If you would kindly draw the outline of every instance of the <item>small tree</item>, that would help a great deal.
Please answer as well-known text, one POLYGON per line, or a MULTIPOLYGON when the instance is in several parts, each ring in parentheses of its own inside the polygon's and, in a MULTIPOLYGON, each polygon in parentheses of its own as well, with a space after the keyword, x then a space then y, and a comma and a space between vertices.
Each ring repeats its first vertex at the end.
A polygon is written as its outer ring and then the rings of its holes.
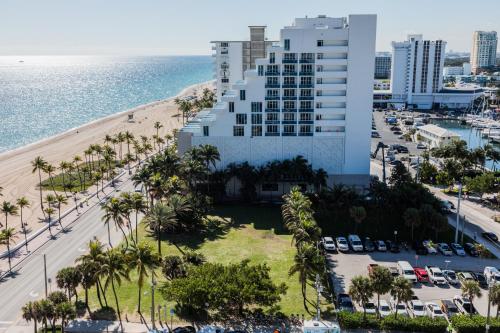
POLYGON ((377 309, 380 305, 380 295, 388 293, 391 289, 392 284, 393 280, 393 276, 387 267, 377 266, 370 272, 369 276, 371 281, 371 285, 374 291, 377 295, 377 309))
MULTIPOLYGON (((390 290, 390 294, 395 300, 397 305, 401 302, 409 302, 413 295, 412 285, 408 280, 401 276, 399 276, 393 280, 390 290)), ((396 307, 395 318, 397 318, 398 311, 396 307)))
POLYGON ((373 295, 374 290, 370 279, 366 277, 362 276, 355 276, 351 281, 351 285, 349 288, 349 293, 353 300, 357 302, 363 306, 363 320, 366 320, 366 305, 370 300, 373 295))
POLYGON ((493 305, 497 306, 496 318, 500 317, 499 316, 500 310, 500 286, 499 284, 495 284, 490 288, 489 295, 489 300, 493 305))
POLYGON ((366 211, 364 207, 360 206, 352 206, 350 209, 350 214, 351 218, 355 221, 354 232, 356 232, 359 224, 363 223, 362 222, 366 217, 366 211))
MULTIPOLYGON (((481 297, 482 293, 478 282, 476 281, 467 280, 462 283, 461 289, 462 295, 463 297, 468 299, 471 304, 476 297, 481 297)), ((470 313, 471 318, 473 314, 472 312, 471 312, 470 313)))

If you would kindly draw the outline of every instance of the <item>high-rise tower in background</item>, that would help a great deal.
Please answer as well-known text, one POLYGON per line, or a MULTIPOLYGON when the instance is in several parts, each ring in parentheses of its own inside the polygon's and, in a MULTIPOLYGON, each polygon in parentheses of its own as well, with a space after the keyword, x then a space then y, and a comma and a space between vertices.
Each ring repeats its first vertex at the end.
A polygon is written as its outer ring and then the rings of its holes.
POLYGON ((473 35, 473 42, 471 54, 471 61, 472 71, 474 74, 478 74, 481 68, 491 67, 496 65, 497 45, 498 41, 497 32, 495 31, 485 32, 487 31, 475 31, 473 35))

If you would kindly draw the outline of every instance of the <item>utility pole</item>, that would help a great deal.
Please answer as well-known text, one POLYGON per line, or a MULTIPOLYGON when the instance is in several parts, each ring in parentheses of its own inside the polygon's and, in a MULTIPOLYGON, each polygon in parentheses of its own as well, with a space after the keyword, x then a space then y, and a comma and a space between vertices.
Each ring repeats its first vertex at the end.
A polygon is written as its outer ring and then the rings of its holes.
POLYGON ((44 265, 44 276, 45 292, 45 296, 47 299, 48 295, 48 284, 47 273, 46 258, 46 254, 43 255, 44 265))
POLYGON ((458 235, 460 224, 459 226, 460 218, 460 205, 461 197, 462 185, 463 184, 459 183, 458 188, 459 192, 458 193, 458 199, 456 216, 455 237, 455 243, 458 243, 458 235))

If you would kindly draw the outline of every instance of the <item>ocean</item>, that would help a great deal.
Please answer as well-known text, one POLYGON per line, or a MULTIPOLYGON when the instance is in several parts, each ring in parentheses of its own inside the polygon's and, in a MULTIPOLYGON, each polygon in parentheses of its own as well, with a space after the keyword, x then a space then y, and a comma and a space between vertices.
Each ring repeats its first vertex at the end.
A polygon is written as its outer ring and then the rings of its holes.
POLYGON ((175 96, 185 87, 212 79, 212 61, 210 56, 144 56, 138 57, 112 56, 0 56, 0 153, 38 141, 101 118, 151 102, 175 96))

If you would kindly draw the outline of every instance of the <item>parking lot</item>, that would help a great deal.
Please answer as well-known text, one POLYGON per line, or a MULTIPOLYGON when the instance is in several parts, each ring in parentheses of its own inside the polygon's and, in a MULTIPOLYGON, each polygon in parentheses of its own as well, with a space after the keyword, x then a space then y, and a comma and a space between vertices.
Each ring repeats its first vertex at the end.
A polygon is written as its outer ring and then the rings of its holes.
MULTIPOLYGON (((396 262, 402 260, 408 261, 414 267, 436 266, 442 269, 449 269, 457 271, 465 271, 483 272, 485 266, 492 266, 497 267, 499 262, 497 259, 481 259, 468 256, 464 257, 452 256, 444 256, 440 254, 434 255, 424 255, 416 257, 415 252, 402 250, 402 252, 396 254, 387 252, 355 253, 351 252, 347 253, 336 252, 334 253, 327 253, 327 258, 331 274, 333 274, 335 290, 336 293, 348 293, 350 281, 353 277, 359 275, 368 276, 367 265, 375 263, 382 266, 391 267, 397 267, 396 262)), ((440 305, 440 300, 445 299, 452 299, 456 295, 461 295, 460 285, 452 286, 447 284, 444 286, 438 286, 428 283, 418 283, 414 285, 413 290, 415 294, 421 301, 426 302, 432 301, 440 305)), ((473 301, 474 305, 480 314, 486 315, 487 311, 487 290, 482 288, 482 297, 473 301)), ((389 301, 391 295, 385 295, 380 298, 389 301)), ((357 310, 362 312, 362 307, 356 304, 357 310)), ((496 307, 493 306, 491 310, 493 314, 496 313, 496 307)), ((376 295, 373 300, 376 304, 376 295)))

